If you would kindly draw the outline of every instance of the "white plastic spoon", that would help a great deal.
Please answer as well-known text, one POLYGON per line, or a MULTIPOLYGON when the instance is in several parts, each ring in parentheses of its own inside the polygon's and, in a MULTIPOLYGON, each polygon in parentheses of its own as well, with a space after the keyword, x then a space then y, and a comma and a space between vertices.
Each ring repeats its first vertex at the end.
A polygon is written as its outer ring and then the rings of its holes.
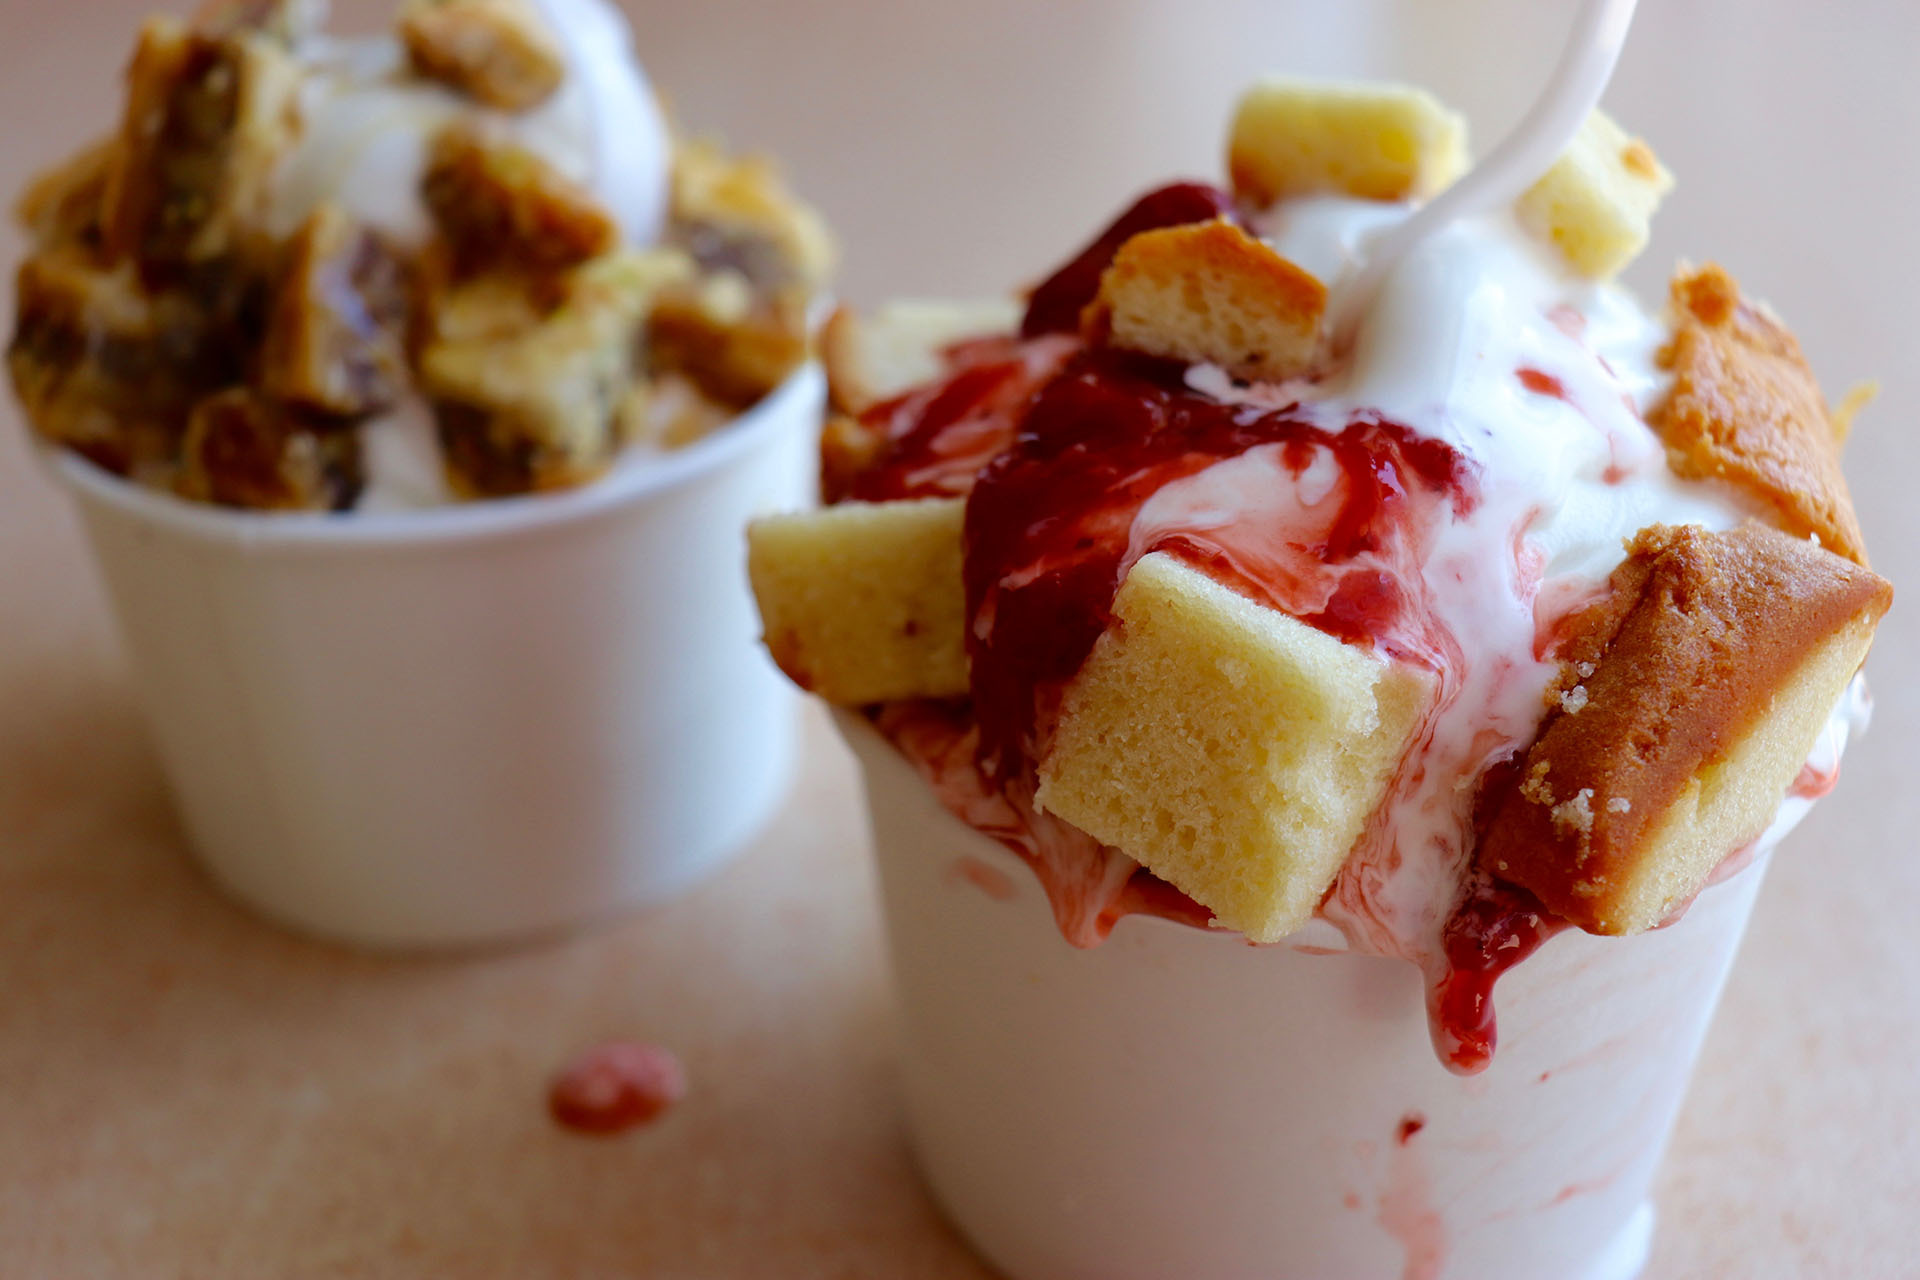
POLYGON ((1351 350, 1357 330, 1387 278, 1421 241, 1458 219, 1479 215, 1516 199, 1541 177, 1572 141, 1605 92, 1624 45, 1638 0, 1584 0, 1567 44, 1543 93, 1520 124, 1481 162, 1432 201, 1371 244, 1358 272, 1337 290, 1330 306, 1326 330, 1336 358, 1351 350))

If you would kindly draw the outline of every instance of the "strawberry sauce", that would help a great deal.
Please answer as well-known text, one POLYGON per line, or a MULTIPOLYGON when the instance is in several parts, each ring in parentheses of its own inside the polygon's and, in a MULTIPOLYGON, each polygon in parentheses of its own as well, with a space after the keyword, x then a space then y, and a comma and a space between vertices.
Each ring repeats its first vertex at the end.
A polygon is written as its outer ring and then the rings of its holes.
POLYGON ((1408 537, 1408 522, 1429 518, 1435 506, 1469 504, 1466 463, 1449 445, 1416 437, 1398 424, 1362 418, 1333 433, 1288 410, 1259 412, 1220 403, 1184 389, 1179 369, 1104 352, 1079 355, 1033 399, 1012 444, 982 472, 966 508, 965 565, 974 712, 980 725, 983 763, 994 777, 1011 777, 1031 761, 1058 689, 1077 672, 1110 619, 1112 601, 1131 559, 1167 550, 1237 591, 1279 607, 1344 640, 1370 648, 1406 631, 1410 599, 1396 576, 1367 558, 1408 537), (1269 445, 1276 489, 1317 469, 1323 499, 1284 514, 1279 528, 1188 521, 1157 530, 1143 546, 1134 537, 1143 506, 1171 484, 1269 445), (1296 586, 1304 575, 1315 579, 1307 609, 1296 586))
POLYGON ((997 785, 987 779, 979 766, 979 731, 967 702, 917 701, 884 705, 873 712, 875 726, 914 765, 948 811, 977 831, 993 839, 1026 862, 1040 884, 1064 939, 1076 947, 1090 948, 1104 942, 1119 919, 1135 914, 1159 917, 1202 929, 1210 923, 1212 913, 1122 854, 1034 806, 1030 771, 997 785))
POLYGON ((944 378, 872 407, 861 415, 862 427, 882 442, 879 457, 852 480, 847 496, 863 501, 965 496, 983 467, 1009 447, 1028 401, 1080 347, 1075 338, 1057 336, 1026 342, 1003 336, 978 339, 949 348, 945 354, 948 371, 944 378))
POLYGON ((1555 916, 1524 890, 1477 871, 1443 930, 1443 968, 1429 984, 1429 1014, 1436 1051, 1449 1069, 1459 1074, 1476 1074, 1490 1064, 1498 1038, 1492 995, 1496 980, 1570 925, 1555 916))

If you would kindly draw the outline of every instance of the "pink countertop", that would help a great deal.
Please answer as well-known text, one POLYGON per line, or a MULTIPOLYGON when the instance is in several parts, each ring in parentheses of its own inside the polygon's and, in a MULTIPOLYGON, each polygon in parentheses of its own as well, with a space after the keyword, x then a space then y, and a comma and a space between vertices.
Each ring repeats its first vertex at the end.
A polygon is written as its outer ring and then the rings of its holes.
MULTIPOLYGON (((677 905, 560 944, 495 957, 371 959, 280 935, 220 899, 188 863, 73 516, 34 466, 10 406, 0 409, 0 1201, 0 1273, 10 1277, 984 1276, 915 1184, 896 1117, 883 956, 851 762, 815 715, 807 770, 773 829, 736 865, 677 905), (544 1083, 572 1052, 613 1035, 671 1045, 689 1064, 691 1095, 657 1127, 612 1141, 572 1137, 545 1118, 544 1083)), ((1427 79, 1486 123, 1517 107, 1540 71, 1489 81, 1462 61, 1480 38, 1517 68, 1544 67, 1557 9, 1510 0, 1334 6, 1124 0, 924 6, 634 2, 644 51, 685 117, 781 152, 842 229, 850 295, 983 293, 1042 268, 1135 189, 1168 172, 1210 173, 1231 93, 1255 69, 1390 70, 1427 79)), ((1872 660, 1880 711, 1839 786, 1777 858, 1662 1179, 1653 1277, 1903 1277, 1920 1252, 1920 946, 1912 919, 1920 894, 1920 797, 1907 757, 1920 738, 1916 605, 1902 598, 1872 660)), ((1833 393, 1870 374, 1887 383, 1851 447, 1857 499, 1882 572, 1920 591, 1920 385, 1919 161, 1913 151, 1920 10, 1902 3, 1808 6, 1787 0, 1650 0, 1612 101, 1682 177, 1641 280, 1682 254, 1719 257, 1793 321, 1833 393)), ((0 1, 0 190, 103 127, 139 0, 0 1)))

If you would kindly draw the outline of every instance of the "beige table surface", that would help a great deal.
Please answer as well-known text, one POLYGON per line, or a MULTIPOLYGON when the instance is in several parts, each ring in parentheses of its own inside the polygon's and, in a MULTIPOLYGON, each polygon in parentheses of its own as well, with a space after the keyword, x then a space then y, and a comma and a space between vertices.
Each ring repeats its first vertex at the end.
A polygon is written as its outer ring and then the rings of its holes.
MULTIPOLYGON (((9 407, 0 426, 0 1277, 981 1276, 914 1182, 895 1116, 883 960, 850 762, 815 718, 806 769, 776 827, 735 866, 677 906, 547 949, 481 959, 380 960, 278 935, 217 897, 188 864, 73 517, 30 463, 9 407), (658 1128, 609 1142, 568 1137, 543 1117, 543 1081, 572 1050, 613 1035, 655 1039, 683 1053, 694 1081, 690 1099, 658 1128)), ((1045 266, 1136 189, 1168 173, 1212 173, 1226 103, 1263 66, 1424 77, 1494 132, 1539 81, 1567 5, 1521 0, 1239 4, 1221 0, 976 0, 972 4, 635 0, 644 49, 686 117, 780 151, 842 229, 849 295, 992 292, 1045 266)), ((1920 890, 1916 606, 1909 596, 1884 630, 1874 662, 1880 714, 1838 788, 1776 862, 1663 1177, 1654 1277, 1920 1275, 1920 890)), ((1909 0, 1649 0, 1611 102, 1652 137, 1682 179, 1639 278, 1654 286, 1677 255, 1719 256, 1792 319, 1832 390, 1873 373, 1887 386, 1851 450, 1858 500, 1882 570, 1919 592, 1920 338, 1918 7, 1909 0)), ((139 0, 0 0, 0 189, 102 126, 139 0)))

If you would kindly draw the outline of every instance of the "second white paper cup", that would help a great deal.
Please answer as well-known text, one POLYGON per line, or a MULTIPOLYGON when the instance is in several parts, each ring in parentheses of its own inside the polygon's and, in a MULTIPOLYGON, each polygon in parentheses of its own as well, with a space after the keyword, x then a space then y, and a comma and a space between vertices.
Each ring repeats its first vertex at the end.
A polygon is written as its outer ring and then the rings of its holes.
POLYGON ((289 516, 208 509, 148 491, 62 455, 52 465, 75 494, 123 636, 146 717, 195 851, 217 881, 268 915, 317 935, 378 947, 470 945, 536 936, 674 894, 716 866, 765 823, 785 791, 795 745, 797 698, 763 654, 746 574, 743 529, 749 518, 809 502, 824 389, 819 370, 810 366, 725 429, 673 455, 624 458, 606 478, 576 491, 411 512, 289 516))
POLYGON ((1629 1280, 1644 1267, 1653 1226, 1649 1189, 1764 871, 1765 858, 1703 895, 1676 925, 1624 940, 1565 932, 1505 976, 1495 990, 1500 1039, 1492 1067, 1474 1078, 1449 1075, 1430 1046, 1420 973, 1401 960, 1247 945, 1240 937, 1140 917, 1123 918, 1102 946, 1078 951, 1062 939, 1037 878, 1017 856, 948 815, 921 776, 863 718, 837 717, 864 770, 901 1015, 901 1068, 911 1134, 924 1174, 947 1213, 988 1259, 1015 1280, 1252 1280, 1400 1277, 1413 1280, 1629 1280))

